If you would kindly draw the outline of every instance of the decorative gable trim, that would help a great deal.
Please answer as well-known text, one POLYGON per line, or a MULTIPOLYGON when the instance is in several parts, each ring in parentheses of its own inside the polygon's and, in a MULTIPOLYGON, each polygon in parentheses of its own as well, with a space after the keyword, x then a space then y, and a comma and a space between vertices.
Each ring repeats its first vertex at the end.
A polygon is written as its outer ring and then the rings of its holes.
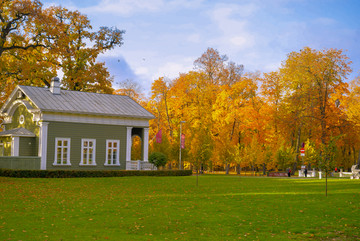
POLYGON ((19 99, 12 102, 6 112, 2 114, 2 115, 4 119, 4 124, 7 124, 12 123, 12 117, 17 108, 21 105, 23 105, 27 108, 28 112, 33 114, 33 121, 38 121, 38 117, 39 109, 35 109, 30 103, 29 101, 23 99, 19 99))

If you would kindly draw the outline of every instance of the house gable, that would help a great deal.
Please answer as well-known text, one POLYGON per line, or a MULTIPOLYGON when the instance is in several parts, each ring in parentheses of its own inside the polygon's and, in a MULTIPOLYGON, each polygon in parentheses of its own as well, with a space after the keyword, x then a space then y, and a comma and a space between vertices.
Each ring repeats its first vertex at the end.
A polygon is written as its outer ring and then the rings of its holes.
MULTIPOLYGON (((13 121, 17 119, 16 113, 19 113, 19 109, 20 107, 20 112, 23 112, 26 117, 27 124, 31 118, 33 122, 35 122, 39 120, 39 115, 40 111, 37 107, 25 94, 18 86, 14 90, 8 99, 5 103, 0 110, 0 114, 4 119, 4 124, 9 124, 13 122, 13 121)), ((15 124, 16 125, 12 128, 20 127, 15 124)))

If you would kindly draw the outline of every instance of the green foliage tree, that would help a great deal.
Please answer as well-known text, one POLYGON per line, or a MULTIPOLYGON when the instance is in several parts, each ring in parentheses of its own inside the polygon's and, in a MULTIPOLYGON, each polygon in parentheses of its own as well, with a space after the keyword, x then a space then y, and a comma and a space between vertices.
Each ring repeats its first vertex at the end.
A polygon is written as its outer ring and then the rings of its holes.
POLYGON ((165 166, 167 161, 167 157, 163 153, 159 152, 154 152, 150 154, 149 158, 149 162, 153 164, 158 168, 162 166, 165 166))
POLYGON ((287 167, 290 167, 296 155, 292 147, 282 145, 279 149, 276 154, 276 157, 279 169, 284 170, 286 170, 287 167))
POLYGON ((315 143, 308 139, 305 143, 304 150, 305 148, 305 154, 304 159, 305 163, 303 164, 309 165, 313 165, 317 166, 319 158, 319 154, 316 148, 315 143))
POLYGON ((321 147, 319 156, 320 158, 319 166, 322 171, 325 172, 326 186, 325 191, 326 197, 327 195, 328 186, 327 183, 327 177, 330 172, 335 169, 335 160, 337 152, 336 141, 339 138, 331 138, 331 139, 328 144, 322 144, 321 147))

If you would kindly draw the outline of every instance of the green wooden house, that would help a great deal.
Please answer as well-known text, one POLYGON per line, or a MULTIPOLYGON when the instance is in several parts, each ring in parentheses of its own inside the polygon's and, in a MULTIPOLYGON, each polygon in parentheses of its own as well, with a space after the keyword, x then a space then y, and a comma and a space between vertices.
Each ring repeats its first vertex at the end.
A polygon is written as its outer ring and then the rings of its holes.
POLYGON ((126 96, 92 93, 64 90, 60 88, 59 78, 53 78, 49 88, 26 86, 17 86, 0 110, 3 121, 1 126, 3 130, 0 134, 0 168, 54 170, 59 169, 94 170, 149 169, 153 168, 148 161, 149 121, 155 117, 132 99, 126 96), (140 136, 142 143, 142 160, 131 161, 131 148, 133 136, 140 136))

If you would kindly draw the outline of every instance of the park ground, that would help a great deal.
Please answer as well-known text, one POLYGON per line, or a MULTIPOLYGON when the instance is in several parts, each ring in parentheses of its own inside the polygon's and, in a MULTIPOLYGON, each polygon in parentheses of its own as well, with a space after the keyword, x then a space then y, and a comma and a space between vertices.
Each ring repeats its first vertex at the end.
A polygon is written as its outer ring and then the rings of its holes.
POLYGON ((325 180, 313 179, 227 176, 223 175, 201 175, 196 183, 196 176, 180 177, 125 177, 103 178, 33 179, 0 177, 0 240, 360 240, 360 180, 332 178, 328 179, 328 196, 325 196, 325 180))

